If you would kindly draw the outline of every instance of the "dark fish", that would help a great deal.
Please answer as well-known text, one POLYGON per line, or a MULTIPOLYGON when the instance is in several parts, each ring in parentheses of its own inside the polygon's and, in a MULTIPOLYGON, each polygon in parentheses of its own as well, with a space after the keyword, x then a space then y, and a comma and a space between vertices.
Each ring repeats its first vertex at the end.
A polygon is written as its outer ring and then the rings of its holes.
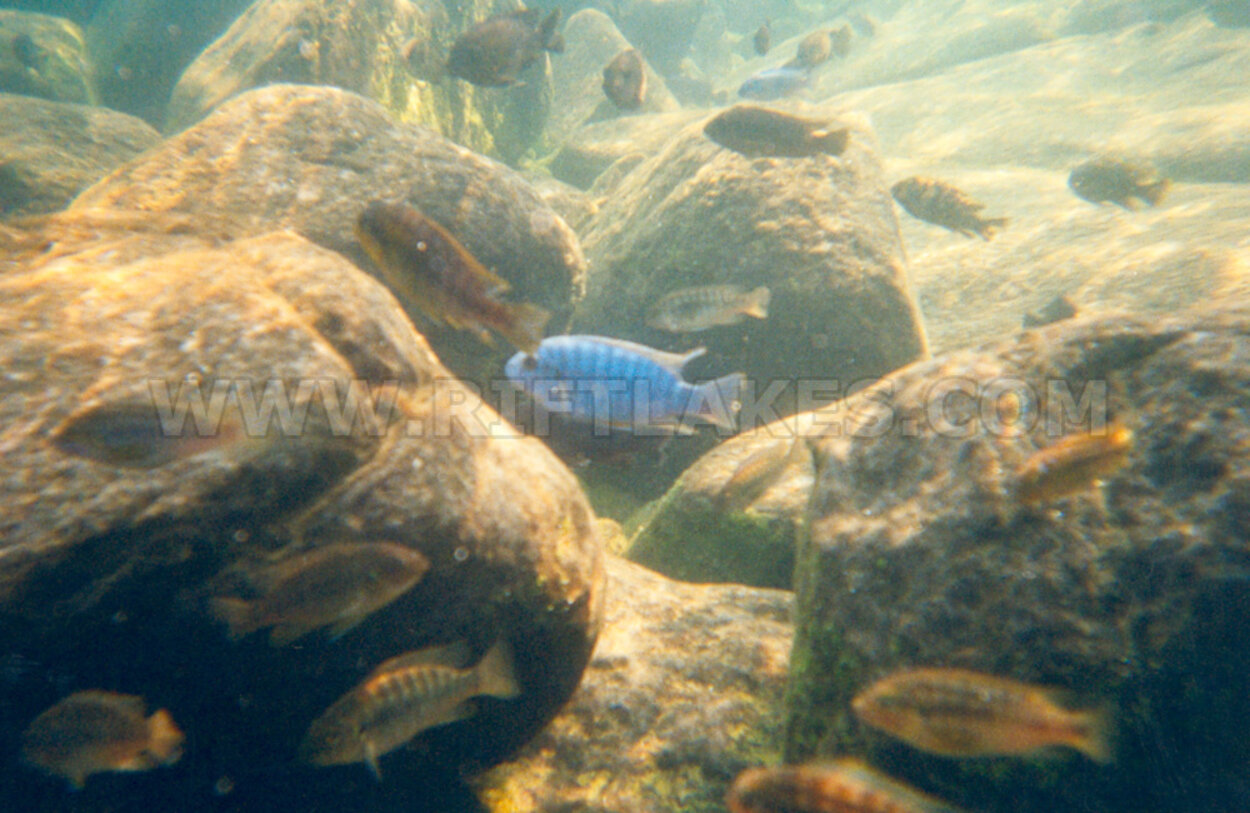
POLYGON ((1120 422, 1112 422, 1100 432, 1080 432, 1065 436, 1054 443, 1032 454, 1016 471, 1016 496, 1022 503, 1031 504, 1053 500, 1088 489, 1099 479, 1114 473, 1126 463, 1132 447, 1133 432, 1120 422))
POLYGON ((1065 296, 1057 296, 1036 313, 1025 313, 1022 326, 1026 328, 1038 327, 1074 317, 1077 313, 1075 305, 1065 296))
POLYGON ((470 699, 483 695, 512 699, 521 693, 514 674, 511 650, 506 640, 501 639, 470 669, 461 668, 467 653, 463 645, 451 645, 407 653, 383 662, 366 679, 334 703, 312 723, 298 750, 301 761, 320 766, 365 762, 380 781, 379 757, 401 746, 425 730, 467 718, 474 713, 470 699))
POLYGON ((347 543, 330 545, 300 554, 250 574, 254 580, 267 585, 263 597, 250 601, 234 597, 217 597, 212 602, 213 613, 228 625, 231 639, 241 638, 259 629, 271 627, 270 641, 273 646, 284 646, 322 627, 327 627, 332 638, 339 637, 413 587, 429 569, 430 562, 419 552, 395 543, 347 543))
POLYGON ((236 443, 244 437, 241 425, 232 420, 222 420, 214 432, 200 435, 193 420, 184 420, 178 428, 164 426, 153 401, 106 404, 72 416, 52 434, 52 443, 63 452, 115 467, 150 469, 236 443))
POLYGON ((728 428, 733 426, 744 378, 740 372, 700 384, 691 384, 682 379, 681 370, 692 360, 707 351, 702 347, 684 354, 669 353, 626 341, 595 336, 556 336, 544 340, 535 354, 517 353, 506 363, 505 372, 510 381, 551 413, 558 413, 602 426, 690 433, 689 420, 697 419, 728 428))
POLYGON ((849 52, 852 35, 850 27, 845 24, 837 28, 816 31, 803 38, 798 45, 795 58, 784 66, 809 71, 827 62, 834 55, 844 59, 849 52))
POLYGON ((75 692, 43 712, 27 727, 22 736, 22 757, 28 763, 67 780, 74 789, 82 788, 87 778, 93 774, 107 772, 140 772, 177 762, 182 754, 183 735, 168 712, 162 709, 145 718, 145 701, 140 697, 99 690, 75 692))
POLYGON ((533 304, 500 302, 495 296, 509 287, 506 282, 488 270, 443 227, 407 205, 376 201, 370 204, 356 224, 356 236, 390 286, 403 301, 419 308, 434 321, 472 330, 485 342, 491 343, 486 327, 494 329, 520 349, 529 351, 537 347, 549 314, 533 304))
POLYGON ((39 45, 27 33, 20 33, 12 38, 11 46, 15 58, 23 67, 38 71, 42 60, 43 52, 39 45))
POLYGON ((988 241, 999 229, 1007 224, 1007 218, 984 218, 979 213, 985 206, 973 200, 960 190, 943 182, 931 178, 911 177, 895 184, 891 190, 893 197, 912 216, 930 223, 941 226, 969 237, 975 234, 988 241))
POLYGON ((608 99, 620 110, 638 110, 646 99, 647 83, 643 60, 639 52, 633 48, 620 52, 603 70, 603 90, 608 99))
POLYGON ((771 29, 768 20, 765 20, 759 27, 754 34, 752 40, 755 53, 760 56, 766 55, 770 49, 771 45, 771 29))
POLYGON ((875 35, 877 30, 877 22, 871 17, 858 10, 847 13, 847 19, 853 27, 856 33, 863 37, 871 37, 875 35))
POLYGON ((713 117, 704 127, 704 135, 724 147, 751 158, 764 156, 781 157, 803 157, 821 154, 837 157, 843 153, 849 140, 849 130, 845 128, 831 129, 828 123, 804 118, 754 105, 738 104, 713 117))
POLYGON ((698 332, 712 327, 738 324, 748 316, 759 319, 767 319, 770 294, 768 287, 761 286, 749 291, 737 285, 709 285, 682 289, 666 295, 651 308, 646 319, 648 326, 672 332, 698 332))
POLYGON ((1072 170, 1068 182, 1071 189, 1079 197, 1093 203, 1112 202, 1126 209, 1135 210, 1140 207, 1139 200, 1155 207, 1171 187, 1170 180, 1160 177, 1152 167, 1144 164, 1134 164, 1111 157, 1099 157, 1086 162, 1072 170))
POLYGON ((934 668, 903 671, 880 680, 854 698, 851 708, 862 721, 922 750, 941 755, 963 757, 1025 754, 1055 746, 1069 746, 1101 763, 1110 762, 1107 715, 1102 711, 1068 710, 1057 703, 1054 691, 1012 680, 966 670, 934 668))
POLYGON ((830 762, 814 762, 801 765, 751 769, 743 772, 734 780, 725 801, 731 813, 959 813, 958 809, 916 790, 873 769, 858 759, 845 758, 830 762))
POLYGON ((447 68, 451 74, 475 85, 490 87, 501 87, 514 84, 523 70, 538 60, 543 50, 562 54, 564 47, 563 39, 555 30, 561 20, 561 10, 556 8, 540 21, 538 9, 525 9, 492 16, 459 36, 451 48, 447 68))
POLYGON ((792 67, 782 67, 761 71, 753 75, 743 82, 738 91, 739 97, 762 101, 770 101, 790 96, 808 84, 809 78, 807 71, 792 67))

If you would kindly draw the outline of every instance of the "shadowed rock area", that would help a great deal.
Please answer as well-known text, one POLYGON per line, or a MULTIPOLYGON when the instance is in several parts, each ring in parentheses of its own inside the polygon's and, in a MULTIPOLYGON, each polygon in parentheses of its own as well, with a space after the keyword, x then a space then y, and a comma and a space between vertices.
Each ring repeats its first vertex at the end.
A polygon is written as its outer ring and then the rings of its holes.
POLYGON ((843 405, 835 431, 813 440, 817 481, 796 571, 797 627, 787 711, 787 761, 849 753, 867 754, 883 768, 971 810, 1040 812, 1059 809, 1228 811, 1248 805, 1243 736, 1250 710, 1237 678, 1250 666, 1236 642, 1249 621, 1250 567, 1244 531, 1250 505, 1250 438, 1244 417, 1250 404, 1250 315, 1242 304, 1240 311, 1197 310, 1169 320, 1111 317, 1062 323, 906 368, 843 405), (918 667, 962 667, 1067 690, 1072 708, 1109 708, 1115 724, 1113 765, 1100 766, 1068 750, 1046 758, 951 759, 926 755, 856 722, 848 703, 859 690, 894 670, 918 667), (1030 456, 1103 419, 1118 419, 1134 433, 1126 465, 1105 477, 1105 487, 1079 478, 1070 494, 1025 504, 1019 496, 1021 466, 1030 456))
POLYGON ((83 811, 210 805, 224 797, 232 810, 257 811, 304 802, 305 810, 472 810, 457 773, 497 762, 537 732, 573 692, 600 624, 602 563, 592 515, 572 475, 537 441, 520 438, 446 372, 385 289, 336 254, 287 231, 234 240, 228 218, 73 210, 28 230, 4 230, 0 351, 3 355, 6 469, 0 573, 0 648, 7 660, 0 732, 4 784, 39 810, 63 810, 65 784, 19 766, 18 735, 35 715, 69 692, 93 687, 136 694, 167 710, 189 737, 184 758, 172 768, 121 778, 92 779, 74 802, 83 811), (359 764, 317 770, 296 762, 296 749, 313 719, 387 657, 439 643, 467 641, 476 657, 502 636, 511 642, 522 695, 513 701, 479 697, 470 720, 424 732, 413 744, 382 757, 383 784, 359 764), (272 646, 265 633, 231 641, 211 602, 241 590, 272 562, 327 546, 379 543, 401 544, 424 555, 431 565, 421 581, 337 640, 319 629, 287 646, 272 646), (153 425, 162 402, 171 417, 183 403, 184 429, 153 425), (221 392, 220 421, 190 407, 192 390, 208 405, 221 392))
POLYGON ((81 28, 68 20, 46 14, 0 9, 0 92, 25 95, 56 101, 84 104, 97 103, 95 79, 81 28))
POLYGON ((140 120, 101 108, 44 101, 23 96, 0 94, 0 174, 0 217, 51 212, 66 207, 77 194, 112 170, 159 142, 159 134, 140 120))
POLYGON ((609 555, 604 629, 583 682, 568 706, 515 760, 482 776, 479 784, 492 810, 525 813, 551 811, 662 813, 678 809, 692 813, 723 811, 723 795, 733 777, 746 767, 779 759, 780 712, 791 633, 790 614, 791 597, 786 593, 732 586, 696 586, 676 583, 609 555))

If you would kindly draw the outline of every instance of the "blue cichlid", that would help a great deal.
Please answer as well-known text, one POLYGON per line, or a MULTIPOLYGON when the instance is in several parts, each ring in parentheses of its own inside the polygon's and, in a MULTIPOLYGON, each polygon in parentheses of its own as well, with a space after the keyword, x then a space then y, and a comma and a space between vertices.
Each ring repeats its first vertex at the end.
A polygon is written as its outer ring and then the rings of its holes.
POLYGON ((808 72, 798 67, 779 67, 758 72, 747 79, 739 88, 738 95, 743 98, 764 101, 770 101, 790 96, 808 84, 808 72))
POLYGON ((689 433, 691 418, 732 429, 745 377, 740 372, 700 384, 687 383, 680 374, 686 364, 706 351, 702 347, 683 354, 669 353, 626 341, 587 335, 547 337, 533 354, 517 353, 507 363, 504 371, 514 386, 530 395, 548 411, 610 427, 635 429, 651 428, 689 433))

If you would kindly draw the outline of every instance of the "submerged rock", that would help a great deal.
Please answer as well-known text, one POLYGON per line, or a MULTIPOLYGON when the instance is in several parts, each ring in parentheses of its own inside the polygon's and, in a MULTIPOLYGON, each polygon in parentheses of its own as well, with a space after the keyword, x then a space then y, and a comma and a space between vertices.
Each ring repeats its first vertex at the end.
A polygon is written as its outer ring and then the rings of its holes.
MULTIPOLYGON (((188 131, 179 134, 81 194, 74 208, 138 209, 191 214, 229 212, 247 234, 288 227, 369 267, 352 234, 356 219, 371 200, 406 201, 445 227, 483 263, 508 281, 516 298, 566 315, 582 291, 585 264, 576 235, 519 175, 426 129, 398 124, 376 103, 339 89, 276 85, 243 94, 188 131)), ((474 375, 484 383, 507 348, 489 348, 451 328, 433 327, 425 332, 443 361, 463 376, 474 375)), ((429 324, 414 313, 418 325, 429 324)))
MULTIPOLYGON (((603 565, 593 517, 572 475, 538 442, 508 435, 507 426, 443 368, 383 287, 336 254, 286 231, 232 241, 203 217, 74 211, 54 216, 24 242, 5 232, 1 353, 3 357, 6 466, 0 575, 0 649, 36 665, 6 685, 0 735, 7 743, 59 693, 104 685, 141 696, 172 713, 191 743, 178 768, 87 790, 84 810, 143 808, 168 803, 185 810, 227 792, 235 810, 274 810, 275 799, 354 810, 464 810, 447 799, 459 771, 497 762, 541 729, 576 687, 598 630, 603 565), (522 696, 513 702, 480 697, 470 720, 422 732, 412 746, 381 757, 385 783, 376 783, 361 764, 321 770, 296 763, 296 748, 313 720, 386 658, 434 644, 466 641, 478 656, 501 637, 511 642, 522 696), (380 542, 412 548, 430 562, 419 582, 338 639, 316 630, 289 646, 273 646, 264 632, 233 641, 213 609, 215 599, 267 588, 251 581, 287 557, 318 548, 380 542), (223 404, 216 432, 188 434, 153 422, 164 403, 167 421, 209 422, 219 393, 223 404)), ((39 798, 44 779, 8 760, 0 769, 15 798, 39 798)), ((61 809, 60 794, 38 809, 61 809)))
POLYGON ((50 100, 82 104, 96 104, 98 100, 95 79, 82 32, 76 24, 62 18, 38 13, 0 9, 0 92, 27 95, 50 100))
POLYGON ((51 212, 66 207, 75 195, 116 167, 156 144, 160 139, 158 133, 140 120, 106 109, 44 101, 22 96, 0 94, 0 119, 8 123, 0 132, 0 211, 0 217, 51 212))
POLYGON ((688 52, 698 23, 704 12, 708 0, 620 0, 615 5, 613 18, 628 41, 638 47, 650 62, 663 74, 674 72, 677 65, 688 52))
POLYGON ((734 776, 745 768, 779 758, 779 717, 790 638, 790 595, 781 592, 728 586, 698 586, 675 583, 609 555, 604 631, 581 686, 562 714, 511 762, 484 775, 478 783, 491 809, 519 813, 560 810, 666 813, 675 810, 702 813, 723 811, 723 796, 734 776))
POLYGON ((1250 621, 1250 571, 1244 533, 1250 505, 1250 436, 1244 417, 1250 405, 1250 311, 1193 310, 1172 319, 1117 317, 1068 320, 995 344, 910 366, 838 407, 834 427, 813 440, 817 478, 796 570, 797 628, 788 699, 786 761, 861 752, 892 773, 971 810, 1032 812, 1058 809, 1223 811, 1244 808, 1250 798, 1240 746, 1250 713, 1238 676, 1250 669, 1244 651, 1232 645, 1250 621), (1009 758, 958 760, 918 752, 855 721, 849 702, 856 693, 893 670, 921 667, 959 667, 1067 690, 1072 708, 1107 708, 1115 724, 1114 764, 1101 766, 1067 750, 1049 759, 1009 758), (1105 476, 1106 484, 1079 481, 1068 495, 1027 505, 1017 497, 1020 467, 1038 451, 1111 418, 1129 428, 1133 438, 1126 465, 1105 476))
POLYGON ((586 124, 571 133, 551 163, 552 174, 565 183, 584 189, 590 188, 603 173, 616 162, 626 158, 653 155, 691 121, 705 117, 702 112, 673 112, 664 114, 648 114, 622 117, 586 124))

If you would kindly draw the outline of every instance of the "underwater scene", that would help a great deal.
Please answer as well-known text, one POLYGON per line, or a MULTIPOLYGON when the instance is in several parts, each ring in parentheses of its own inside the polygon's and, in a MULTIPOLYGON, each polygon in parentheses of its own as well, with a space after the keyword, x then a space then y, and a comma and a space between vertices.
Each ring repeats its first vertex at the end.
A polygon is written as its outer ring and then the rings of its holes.
POLYGON ((1222 813, 1250 812, 1250 1, 1243 0, 169 0, 0 0, 0 734, 0 812, 9 813, 1222 813))

